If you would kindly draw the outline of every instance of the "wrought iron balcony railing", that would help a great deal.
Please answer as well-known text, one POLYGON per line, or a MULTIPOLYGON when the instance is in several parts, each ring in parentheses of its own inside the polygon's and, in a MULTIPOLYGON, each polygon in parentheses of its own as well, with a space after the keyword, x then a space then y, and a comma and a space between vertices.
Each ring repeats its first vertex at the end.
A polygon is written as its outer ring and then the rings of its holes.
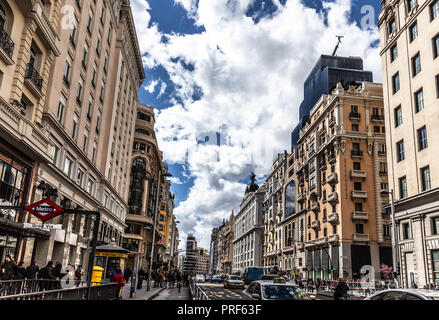
POLYGON ((8 56, 8 57, 12 59, 13 52, 15 44, 14 43, 11 39, 8 33, 0 26, 0 46, 3 50, 8 56))
POLYGON ((26 69, 25 78, 30 80, 35 86, 37 89, 41 91, 42 87, 43 78, 40 76, 38 72, 33 65, 34 64, 28 63, 26 69))

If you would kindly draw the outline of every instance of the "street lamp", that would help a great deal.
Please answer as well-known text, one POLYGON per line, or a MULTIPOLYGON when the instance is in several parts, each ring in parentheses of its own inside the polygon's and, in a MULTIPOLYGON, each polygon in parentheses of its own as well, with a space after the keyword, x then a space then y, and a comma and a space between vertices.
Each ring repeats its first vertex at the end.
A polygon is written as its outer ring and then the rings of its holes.
POLYGON ((148 268, 148 272, 147 291, 151 290, 150 289, 150 283, 152 267, 154 252, 155 239, 156 225, 158 211, 159 205, 160 188, 160 184, 161 176, 167 177, 171 177, 173 175, 167 172, 162 175, 160 170, 158 173, 158 183, 157 190, 156 205, 153 222, 153 233, 152 238, 150 262, 148 268))
POLYGON ((397 240, 397 235, 395 217, 394 195, 393 189, 389 191, 387 190, 382 190, 380 191, 381 195, 390 195, 391 199, 391 204, 392 226, 392 231, 393 237, 392 241, 393 253, 393 260, 394 270, 396 270, 396 276, 393 277, 397 279, 397 283, 398 287, 400 283, 398 275, 399 275, 399 262, 397 240))

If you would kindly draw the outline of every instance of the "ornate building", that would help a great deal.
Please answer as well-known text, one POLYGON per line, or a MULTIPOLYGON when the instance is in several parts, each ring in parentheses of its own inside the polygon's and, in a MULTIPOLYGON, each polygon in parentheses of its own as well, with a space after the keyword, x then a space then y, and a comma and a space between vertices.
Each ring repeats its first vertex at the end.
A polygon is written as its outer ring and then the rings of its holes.
POLYGON ((233 242, 234 240, 235 218, 233 210, 228 221, 226 221, 220 233, 220 237, 219 242, 220 240, 219 253, 219 268, 217 269, 218 273, 225 274, 231 274, 232 272, 233 257, 234 249, 233 242))

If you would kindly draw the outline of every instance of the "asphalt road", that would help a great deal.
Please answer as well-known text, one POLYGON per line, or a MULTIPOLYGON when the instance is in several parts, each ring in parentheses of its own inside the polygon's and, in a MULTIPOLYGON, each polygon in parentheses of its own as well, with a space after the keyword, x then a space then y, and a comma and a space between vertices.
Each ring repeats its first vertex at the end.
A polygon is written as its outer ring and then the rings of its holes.
POLYGON ((223 284, 203 283, 198 283, 199 286, 206 294, 211 300, 251 300, 247 296, 243 294, 243 289, 225 289, 223 284))

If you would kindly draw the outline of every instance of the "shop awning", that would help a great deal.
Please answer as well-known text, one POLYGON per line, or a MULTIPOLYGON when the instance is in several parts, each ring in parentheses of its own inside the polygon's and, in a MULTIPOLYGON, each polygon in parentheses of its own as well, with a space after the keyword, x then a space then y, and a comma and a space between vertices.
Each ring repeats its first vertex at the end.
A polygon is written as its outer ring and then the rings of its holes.
POLYGON ((108 244, 104 245, 98 246, 96 248, 96 251, 107 251, 125 253, 130 253, 130 251, 119 246, 115 244, 108 244))
POLYGON ((4 234, 19 237, 17 236, 26 237, 32 237, 46 239, 50 237, 50 232, 48 231, 37 229, 24 228, 23 223, 16 222, 0 217, 0 233, 4 234))

